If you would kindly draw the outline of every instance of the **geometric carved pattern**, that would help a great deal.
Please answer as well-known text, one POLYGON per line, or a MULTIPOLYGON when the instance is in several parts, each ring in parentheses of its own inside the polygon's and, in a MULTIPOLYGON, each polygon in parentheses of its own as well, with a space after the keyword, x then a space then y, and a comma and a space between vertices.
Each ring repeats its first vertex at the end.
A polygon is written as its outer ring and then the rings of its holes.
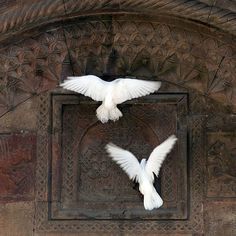
POLYGON ((202 158, 204 155, 203 151, 204 149, 204 144, 203 140, 204 140, 203 136, 204 122, 205 119, 200 116, 193 116, 190 123, 191 137, 190 136, 191 142, 191 164, 193 164, 192 171, 192 176, 189 178, 193 177, 193 182, 189 183, 191 184, 191 193, 190 191, 192 202, 192 211, 190 217, 191 218, 193 223, 192 226, 195 230, 203 231, 203 218, 199 210, 202 206, 203 196, 203 181, 204 183, 203 172, 202 168, 204 165, 204 159, 202 158))
POLYGON ((15 133, 11 134, 8 133, 0 135, 0 201, 9 200, 20 199, 25 200, 33 198, 34 175, 34 171, 36 142, 36 138, 35 134, 21 133, 15 133))
MULTIPOLYGON (((78 202, 82 197, 83 190, 78 189, 74 191, 73 187, 79 188, 78 182, 74 182, 73 186, 66 186, 71 181, 69 173, 62 169, 65 176, 63 184, 67 192, 58 195, 58 189, 57 191, 59 173, 55 168, 62 166, 67 163, 60 162, 61 158, 69 158, 70 152, 70 148, 62 152, 64 156, 56 155, 53 161, 52 182, 46 189, 52 188, 49 192, 46 190, 46 195, 51 194, 51 203, 48 208, 47 200, 36 201, 37 230, 40 231, 78 231, 82 233, 96 232, 97 233, 102 232, 110 234, 120 232, 133 233, 137 232, 144 234, 149 232, 166 233, 176 232, 191 233, 202 233, 203 229, 203 212, 201 211, 203 186, 202 183, 202 161, 203 154, 200 147, 203 145, 202 130, 202 118, 197 116, 189 120, 190 126, 191 136, 189 145, 192 147, 192 153, 189 160, 192 166, 192 171, 189 176, 192 186, 189 197, 190 204, 189 213, 186 219, 170 221, 150 221, 147 219, 143 221, 128 221, 129 216, 126 214, 126 220, 118 221, 124 217, 125 212, 121 215, 117 215, 118 219, 114 216, 117 220, 116 221, 110 220, 79 220, 78 211, 71 220, 58 221, 55 219, 72 218, 67 212, 71 207, 78 206, 78 202), (58 202, 58 196, 61 197, 61 202, 58 202), (49 220, 54 218, 54 220, 49 220)), ((86 99, 80 96, 72 96, 65 104, 65 97, 71 97, 68 95, 59 95, 64 99, 54 99, 52 104, 54 117, 52 125, 52 132, 54 137, 52 140, 52 151, 53 155, 61 152, 60 147, 60 129, 57 128, 61 126, 60 120, 54 118, 63 114, 64 120, 62 123, 66 127, 65 134, 63 131, 64 140, 66 143, 67 132, 72 133, 71 146, 78 142, 80 133, 78 131, 89 120, 94 121, 94 125, 99 124, 96 119, 95 114, 96 106, 91 103, 91 109, 94 111, 91 113, 88 108, 84 108, 82 113, 78 111, 83 107, 87 107, 86 99), (61 112, 58 102, 63 105, 64 112, 61 112), (73 131, 70 126, 77 127, 73 131), (85 112, 86 119, 83 118, 85 112), (70 124, 64 121, 70 121, 70 124), (76 106, 72 104, 78 104, 76 106)), ((39 148, 43 154, 39 154, 40 158, 37 169, 43 171, 47 172, 50 159, 49 151, 47 146, 42 146, 43 142, 39 148)), ((48 106, 51 99, 46 94, 44 99, 40 99, 41 103, 41 116, 48 114, 51 108, 48 106), (44 103, 45 99, 49 99, 48 104, 44 103)), ((44 196, 44 184, 47 184, 48 176, 36 176, 41 179, 37 183, 37 188, 39 196, 44 196)), ((90 164, 84 161, 82 166, 71 164, 70 161, 66 168, 78 168, 78 173, 86 173, 86 166, 90 164)), ((122 105, 121 110, 127 114, 118 122, 125 122, 125 118, 131 111, 135 113, 136 106, 134 106, 134 111, 132 111, 132 106, 122 105)), ((79 146, 72 151, 78 156, 89 155, 95 150, 81 149, 83 155, 80 155, 78 151, 79 146)), ((48 136, 52 133, 47 130, 49 123, 45 123, 39 132, 43 131, 48 136)), ((168 199, 162 210, 159 209, 160 213, 154 217, 160 218, 162 213, 166 217, 164 213, 168 206, 168 199)), ((178 135, 183 137, 178 140, 184 140, 184 132, 178 126, 178 135)), ((127 178, 122 171, 115 165, 111 168, 115 168, 122 177, 127 178)), ((125 181, 128 189, 136 195, 137 193, 132 191, 132 185, 129 181, 125 181)), ((99 175, 101 179, 106 178, 106 173, 99 169, 99 175)), ((140 214, 143 212, 142 200, 135 197, 139 203, 142 210, 140 214)), ((88 173, 87 178, 94 180, 93 173, 88 173)), ((180 180, 184 174, 182 171, 178 171, 180 180)), ((90 137, 83 142, 91 142, 90 137)), ((165 163, 163 167, 163 172, 165 172, 165 165, 169 163, 165 163)), ((101 129, 101 135, 106 134, 101 129)), ((113 141, 119 145, 119 140, 113 141)), ((178 149, 182 143, 178 143, 178 149)), ((177 158, 183 158, 184 154, 177 158)), ((162 188, 161 191, 165 188, 161 183, 162 188)), ((111 165, 105 162, 104 165, 111 165)), ((184 112, 185 109, 178 110, 184 112)), ((128 138, 124 136, 124 141, 128 138)), ((109 195, 109 185, 107 189, 109 195)), ((131 148, 132 144, 129 149, 134 152, 131 148)), ((96 165, 93 169, 96 171, 96 165)), ((164 173, 162 173, 162 182, 164 173)), ((96 141, 100 142, 100 138, 96 141)), ((83 143, 79 144, 83 147, 83 143)), ((170 154, 169 159, 172 159, 170 154)), ((142 116, 141 112, 139 115, 142 116)))
MULTIPOLYGON (((177 111, 179 106, 178 101, 184 99, 186 95, 173 95, 166 96, 154 96, 139 101, 134 104, 130 102, 126 105, 122 105, 124 117, 115 123, 111 122, 105 125, 97 121, 95 114, 97 104, 87 102, 79 103, 78 97, 66 95, 53 95, 53 114, 52 118, 53 126, 53 142, 52 167, 52 200, 58 204, 52 206, 52 219, 71 219, 129 219, 133 216, 142 219, 185 219, 187 215, 186 154, 186 129, 182 128, 182 121, 177 111), (132 188, 132 183, 127 176, 105 153, 105 144, 112 142, 134 152, 141 159, 149 156, 154 147, 176 132, 179 137, 179 144, 168 157, 164 165, 161 180, 162 191, 165 204, 163 208, 148 214, 143 208, 143 203, 139 191, 132 188)), ((180 103, 186 107, 186 98, 184 102, 180 103)), ((159 185, 156 190, 160 191, 159 185)))
POLYGON ((236 138, 234 132, 208 132, 208 137, 207 160, 207 197, 236 197, 236 171, 235 173, 236 165, 236 138))
POLYGON ((48 156, 48 154, 49 142, 50 138, 48 134, 49 124, 49 98, 48 93, 43 93, 45 94, 41 94, 38 98, 38 114, 37 125, 38 129, 37 136, 37 155, 36 182, 36 186, 41 186, 37 188, 36 189, 36 200, 39 201, 47 201, 48 198, 47 193, 47 182, 49 174, 45 169, 49 168, 48 167, 48 158, 44 158, 48 156))
MULTIPOLYGON (((152 17, 149 22, 144 18, 132 16, 132 18, 113 15, 109 19, 85 20, 80 20, 75 24, 66 25, 65 33, 73 65, 74 72, 78 75, 84 74, 109 75, 113 77, 117 76, 156 77, 168 82, 165 86, 172 84, 183 87, 187 90, 194 90, 225 105, 234 110, 236 98, 235 93, 235 50, 232 42, 224 34, 217 32, 213 33, 205 29, 200 33, 194 30, 192 25, 169 18, 166 24, 166 19, 161 17, 152 17)), ((0 113, 1 115, 32 96, 54 88, 59 82, 63 73, 63 62, 68 64, 68 53, 62 28, 57 29, 46 32, 3 49, 0 54, 0 96, 1 100, 0 113)))
POLYGON ((102 12, 107 10, 111 11, 126 12, 141 12, 149 15, 154 13, 159 14, 164 12, 168 15, 175 15, 193 20, 197 20, 212 25, 216 28, 217 27, 235 33, 235 18, 233 1, 227 0, 222 3, 217 1, 213 2, 204 0, 198 1, 195 0, 190 3, 183 0, 176 0, 170 3, 166 0, 159 0, 143 1, 137 2, 133 0, 121 0, 118 2, 114 0, 109 1, 105 0, 101 0, 94 2, 87 0, 76 1, 70 0, 63 2, 59 0, 47 0, 47 2, 37 0, 29 3, 15 6, 14 1, 4 1, 4 5, 0 8, 1 11, 5 10, 5 12, 1 12, 0 20, 2 23, 0 27, 1 35, 19 31, 23 29, 31 28, 33 22, 37 26, 43 22, 48 21, 56 21, 62 17, 70 17, 70 13, 75 17, 82 14, 84 15, 93 13, 94 11, 98 12, 102 12))

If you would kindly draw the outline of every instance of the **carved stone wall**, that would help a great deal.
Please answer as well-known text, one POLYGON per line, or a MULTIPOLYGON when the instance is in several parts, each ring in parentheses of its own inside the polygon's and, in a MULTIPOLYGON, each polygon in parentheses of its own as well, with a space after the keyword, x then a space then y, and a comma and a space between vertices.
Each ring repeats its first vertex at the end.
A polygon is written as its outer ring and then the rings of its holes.
POLYGON ((229 7, 232 2, 228 0, 224 6, 218 1, 165 1, 64 1, 25 1, 25 4, 19 4, 15 1, 5 1, 0 7, 1 31, 0 42, 0 180, 0 215, 0 235, 15 235, 19 236, 35 235, 39 236, 66 235, 72 233, 83 235, 193 235, 220 235, 231 236, 236 234, 235 201, 236 197, 235 154, 236 129, 235 30, 235 11, 229 7), (95 115, 96 104, 89 99, 58 88, 58 84, 69 75, 95 74, 107 80, 125 76, 143 79, 162 80, 162 87, 158 94, 126 103, 121 108, 125 115, 119 122, 103 126, 97 122, 95 115), (151 149, 172 133, 176 133, 179 139, 178 144, 164 164, 160 178, 155 183, 165 201, 164 207, 149 214, 143 210, 142 201, 138 193, 121 170, 103 155, 103 146, 110 140, 134 152, 138 150, 140 157, 148 155, 151 149))
POLYGON ((236 144, 235 136, 233 132, 209 132, 208 135, 208 145, 209 149, 207 151, 207 197, 222 197, 226 198, 235 196, 236 192, 235 185, 236 187, 235 164, 236 149, 235 142, 236 144))
POLYGON ((158 0, 139 1, 138 3, 134 0, 100 0, 95 2, 87 0, 76 1, 72 0, 60 1, 62 0, 47 0, 46 4, 43 0, 38 1, 34 0, 30 1, 25 0, 23 4, 18 4, 18 2, 13 0, 8 0, 3 2, 0 9, 1 15, 0 21, 2 22, 0 29, 2 39, 6 39, 10 35, 30 29, 36 25, 41 25, 50 22, 54 22, 59 20, 79 16, 102 14, 109 12, 110 13, 122 13, 133 12, 148 14, 165 15, 165 14, 189 19, 194 21, 196 20, 205 24, 209 24, 212 28, 216 27, 235 35, 235 4, 230 0, 219 1, 203 0, 194 0, 190 2, 183 0, 168 1, 168 0, 158 0))
POLYGON ((193 167, 189 173, 186 168, 187 164, 186 160, 187 154, 186 124, 188 108, 186 94, 165 94, 139 100, 140 104, 135 101, 121 107, 127 117, 117 122, 105 125, 101 125, 96 119, 94 115, 96 104, 92 103, 85 98, 76 96, 66 95, 62 92, 40 96, 40 117, 47 117, 47 114, 54 114, 40 128, 39 132, 43 134, 38 141, 37 185, 38 193, 36 200, 36 226, 38 231, 60 231, 69 232, 78 231, 85 234, 95 232, 99 234, 103 232, 110 234, 118 234, 128 232, 133 235, 137 232, 144 235, 148 233, 174 233, 175 231, 185 233, 203 233, 203 214, 201 210, 203 202, 203 177, 202 166, 204 162, 203 155, 199 148, 203 146, 203 120, 200 116, 191 117, 189 130, 191 134, 191 155, 188 155, 188 161, 193 167), (179 139, 178 148, 164 165, 161 180, 161 191, 166 202, 162 210, 149 213, 143 210, 142 201, 138 192, 133 189, 131 183, 127 185, 127 178, 117 166, 104 156, 104 146, 109 140, 126 147, 135 152, 139 151, 140 158, 148 155, 155 145, 163 140, 172 133, 177 133, 179 139), (49 147, 44 143, 50 137, 49 133, 53 134, 49 147), (49 167, 51 170, 51 177, 46 174, 49 167), (193 188, 189 189, 187 185, 188 180, 193 188), (162 221, 164 219, 174 219, 174 221, 162 221), (141 132, 143 137, 136 138, 141 132), (133 217, 140 219, 133 222, 133 217), (50 204, 46 204, 49 196, 50 204), (53 130, 48 133, 48 127, 53 130), (164 125, 167 121, 169 125, 164 125))
MULTIPOLYGON (((131 102, 121 107, 125 118, 113 123, 103 124, 97 121, 94 115, 97 105, 88 101, 78 102, 84 98, 67 95, 56 95, 52 95, 53 104, 52 111, 53 115, 51 122, 53 132, 52 143, 52 188, 50 197, 52 202, 51 211, 51 219, 84 219, 88 220, 97 219, 109 219, 130 220, 134 217, 141 219, 187 219, 187 157, 186 153, 187 143, 187 131, 183 119, 186 115, 187 99, 185 94, 153 96, 147 99, 141 99, 136 103, 131 102), (161 211, 148 213, 144 209, 139 191, 133 189, 132 183, 128 184, 128 178, 122 171, 104 152, 104 148, 107 143, 112 142, 134 152, 140 159, 146 158, 157 144, 163 141, 172 134, 176 132, 180 140, 178 146, 165 163, 161 180, 161 191, 165 204, 161 211), (168 126, 163 124, 168 121, 168 126)), ((156 182, 158 191, 160 191, 160 187, 156 182)))
POLYGON ((81 20, 75 24, 71 24, 65 27, 60 24, 57 29, 49 28, 47 32, 2 50, 0 55, 1 67, 1 114, 5 114, 8 110, 36 94, 55 87, 61 79, 63 61, 68 64, 68 53, 67 46, 69 47, 70 55, 73 65, 73 70, 77 75, 82 74, 94 73, 102 75, 153 77, 176 84, 182 87, 195 89, 206 98, 213 98, 230 109, 235 111, 235 51, 232 40, 221 33, 212 33, 202 26, 202 32, 195 30, 187 23, 168 19, 164 17, 151 19, 123 16, 114 16, 110 17, 103 17, 99 20, 81 20))
POLYGON ((6 201, 18 199, 26 200, 27 199, 32 199, 34 195, 32 186, 34 185, 34 175, 36 151, 36 136, 32 134, 25 134, 17 133, 13 134, 3 133, 0 136, 0 177, 1 181, 0 188, 0 197, 1 201, 7 200, 6 201))

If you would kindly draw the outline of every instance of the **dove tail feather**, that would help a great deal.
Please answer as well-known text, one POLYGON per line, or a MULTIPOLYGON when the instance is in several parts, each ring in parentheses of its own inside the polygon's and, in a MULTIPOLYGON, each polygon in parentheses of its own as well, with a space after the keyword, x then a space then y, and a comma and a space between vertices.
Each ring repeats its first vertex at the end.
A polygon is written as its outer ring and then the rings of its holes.
POLYGON ((109 118, 109 109, 107 109, 103 104, 99 106, 96 111, 97 118, 103 123, 104 123, 108 122, 109 118))
POLYGON ((99 106, 96 111, 97 118, 103 123, 109 122, 107 121, 109 120, 115 121, 117 120, 121 117, 123 116, 120 110, 116 107, 111 109, 107 108, 103 105, 103 104, 99 106))
POLYGON ((152 209, 161 207, 163 205, 163 201, 162 199, 156 191, 154 187, 153 190, 151 193, 147 194, 144 195, 144 208, 147 210, 152 210, 152 209))
POLYGON ((119 118, 123 116, 120 110, 116 107, 113 109, 109 110, 109 116, 110 120, 114 121, 119 120, 119 118))

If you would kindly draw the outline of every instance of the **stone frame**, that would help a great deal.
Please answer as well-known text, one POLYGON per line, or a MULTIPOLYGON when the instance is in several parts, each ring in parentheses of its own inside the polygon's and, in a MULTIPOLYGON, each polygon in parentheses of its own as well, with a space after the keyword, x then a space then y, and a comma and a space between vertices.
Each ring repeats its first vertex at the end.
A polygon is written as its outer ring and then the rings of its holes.
POLYGON ((190 135, 189 140, 189 146, 192 147, 192 152, 189 158, 189 165, 193 167, 192 173, 189 173, 189 178, 188 182, 192 186, 189 190, 188 194, 189 200, 189 214, 185 220, 165 221, 160 220, 156 221, 150 220, 152 221, 106 220, 56 220, 49 220, 52 216, 50 212, 50 198, 48 198, 49 184, 49 180, 51 179, 50 164, 51 157, 50 150, 52 132, 50 126, 50 120, 52 116, 51 107, 52 101, 50 93, 48 93, 39 97, 39 105, 40 109, 39 122, 38 150, 37 169, 37 180, 36 217, 37 231, 55 231, 72 232, 77 231, 85 233, 93 232, 100 233, 114 233, 121 231, 133 233, 137 231, 138 233, 157 232, 166 233, 176 231, 185 232, 191 232, 201 233, 203 229, 203 213, 201 210, 203 186, 201 185, 202 181, 202 166, 203 150, 198 147, 203 147, 203 129, 202 124, 203 120, 201 116, 192 117, 190 121, 188 117, 188 127, 190 135))
MULTIPOLYGON (((187 108, 187 94, 158 94, 135 100, 126 102, 127 106, 136 106, 140 104, 144 105, 164 104, 175 107, 177 117, 174 115, 177 128, 178 142, 178 156, 172 159, 171 163, 167 160, 163 173, 162 184, 163 188, 164 200, 170 202, 165 208, 152 214, 145 212, 140 213, 141 209, 136 209, 130 210, 127 208, 124 215, 122 209, 117 209, 115 214, 114 205, 110 212, 111 216, 99 216, 99 209, 103 212, 96 202, 89 202, 87 208, 83 213, 77 215, 76 211, 80 211, 75 204, 70 205, 68 201, 73 202, 78 201, 76 195, 76 186, 78 181, 76 175, 76 168, 80 169, 76 159, 81 157, 76 157, 73 153, 73 143, 78 139, 85 138, 83 132, 87 131, 90 125, 85 126, 84 130, 79 130, 81 136, 75 137, 76 123, 72 120, 66 123, 66 127, 62 124, 63 122, 64 107, 68 105, 73 106, 86 106, 84 107, 94 106, 95 103, 81 96, 66 94, 57 94, 51 93, 52 102, 51 111, 52 116, 50 122, 52 129, 51 153, 52 153, 51 165, 52 169, 51 171, 52 175, 51 182, 49 185, 51 195, 50 198, 52 220, 61 219, 85 219, 92 220, 90 219, 102 220, 107 219, 132 220, 129 215, 135 215, 136 218, 157 220, 178 219, 187 219, 188 206, 187 199, 187 132, 185 123, 187 108), (174 172, 177 167, 176 158, 180 163, 181 171, 174 178, 174 172), (70 130, 67 138, 63 139, 68 131, 66 129, 70 130), (62 194, 66 199, 66 203, 63 203, 62 194), (176 200, 169 201, 172 198, 176 200), (169 186, 167 190, 165 186, 169 186)), ((92 112, 91 124, 92 128, 101 123, 96 121, 94 114, 92 112)), ((126 135, 134 131, 128 128, 126 135)), ((108 214, 109 209, 107 207, 104 213, 108 214)), ((88 117, 81 114, 83 120, 88 117)), ((124 133, 128 127, 125 126, 123 132, 124 133)), ((102 129, 106 125, 102 125, 102 129)), ((102 153, 103 156, 107 154, 102 153)), ((91 156, 86 157, 90 159, 91 156)))

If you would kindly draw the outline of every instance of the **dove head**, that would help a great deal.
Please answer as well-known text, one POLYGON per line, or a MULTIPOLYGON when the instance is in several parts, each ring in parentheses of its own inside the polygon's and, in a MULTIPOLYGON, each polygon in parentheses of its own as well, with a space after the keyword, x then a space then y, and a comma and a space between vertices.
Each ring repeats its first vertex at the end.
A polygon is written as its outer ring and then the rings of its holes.
POLYGON ((142 168, 145 168, 146 164, 146 159, 142 159, 140 164, 142 168))
POLYGON ((116 79, 116 77, 107 73, 105 73, 100 77, 105 81, 110 82, 116 79))

